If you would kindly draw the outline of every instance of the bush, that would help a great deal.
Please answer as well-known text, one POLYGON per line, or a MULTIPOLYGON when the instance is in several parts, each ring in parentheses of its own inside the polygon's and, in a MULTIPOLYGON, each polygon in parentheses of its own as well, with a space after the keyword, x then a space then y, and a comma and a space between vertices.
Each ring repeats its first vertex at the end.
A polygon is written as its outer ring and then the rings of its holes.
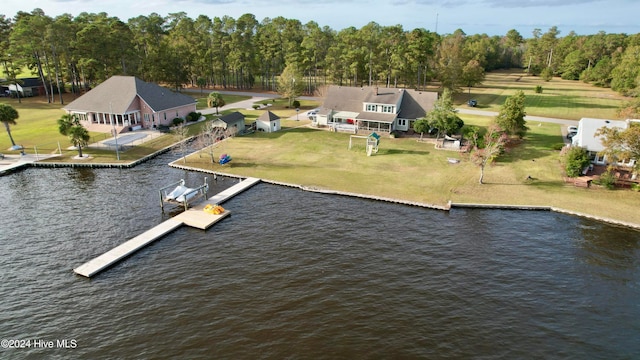
POLYGON ((548 82, 548 81, 552 80, 553 76, 553 71, 551 68, 547 67, 541 71, 540 75, 542 78, 544 80, 548 82))
POLYGON ((300 106, 300 101, 296 100, 295 99, 292 103, 292 106, 295 108, 299 108, 300 106))
POLYGON ((172 124, 175 126, 177 126, 183 123, 184 121, 184 119, 177 117, 172 120, 172 124))
POLYGON ((201 116, 201 113, 197 112, 192 112, 187 115, 187 121, 198 121, 201 116))
POLYGON ((595 181, 598 184, 610 190, 614 189, 616 180, 615 176, 611 170, 612 169, 608 169, 605 173, 601 174, 599 180, 595 181))
POLYGON ((543 87, 541 85, 537 85, 535 88, 535 93, 538 93, 539 94, 543 92, 543 87))
POLYGON ((260 105, 259 104, 256 104, 252 105, 252 106, 254 110, 258 110, 260 107, 260 105))
POLYGON ((585 167, 589 166, 590 162, 589 156, 587 151, 583 148, 579 147, 570 147, 564 152, 565 170, 568 177, 577 177, 581 175, 582 171, 585 167))

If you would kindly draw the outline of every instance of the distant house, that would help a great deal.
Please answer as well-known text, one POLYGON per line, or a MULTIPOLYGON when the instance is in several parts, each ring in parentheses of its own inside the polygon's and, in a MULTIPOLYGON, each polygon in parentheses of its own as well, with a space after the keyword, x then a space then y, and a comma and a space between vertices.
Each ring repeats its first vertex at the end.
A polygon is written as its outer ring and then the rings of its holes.
POLYGON ((170 126, 174 118, 184 118, 190 113, 196 111, 196 100, 189 96, 173 92, 156 84, 144 81, 132 76, 113 76, 63 108, 69 113, 77 115, 85 127, 93 131, 111 132, 114 126, 118 132, 144 128, 148 129, 155 128, 161 125, 170 126))
POLYGON ((39 78, 35 77, 36 78, 25 78, 17 79, 17 83, 7 85, 9 91, 11 96, 17 96, 18 91, 21 97, 29 97, 36 96, 44 94, 44 87, 42 83, 39 78))
POLYGON ((409 89, 366 87, 352 87, 330 86, 323 105, 312 119, 319 126, 335 126, 341 124, 352 125, 358 130, 382 132, 401 131, 407 131, 411 129, 415 120, 425 117, 427 113, 433 109, 438 96, 435 92, 418 91, 409 89))
POLYGON ((266 111, 257 118, 256 123, 256 128, 258 131, 271 132, 275 132, 280 130, 281 128, 280 122, 280 118, 276 115, 270 111, 266 111))
MULTIPOLYGON (((621 131, 627 129, 630 124, 630 120, 623 121, 591 118, 583 118, 579 121, 577 133, 572 137, 572 146, 578 146, 587 150, 590 155, 592 163, 599 165, 605 165, 609 162, 606 156, 600 153, 606 148, 602 144, 601 139, 594 134, 602 127, 613 128, 619 128, 621 131)), ((631 159, 616 163, 619 165, 628 166, 631 159)))
POLYGON ((232 113, 225 115, 213 121, 214 126, 223 128, 227 130, 235 129, 235 134, 243 134, 245 131, 245 116, 241 113, 236 111, 232 113))

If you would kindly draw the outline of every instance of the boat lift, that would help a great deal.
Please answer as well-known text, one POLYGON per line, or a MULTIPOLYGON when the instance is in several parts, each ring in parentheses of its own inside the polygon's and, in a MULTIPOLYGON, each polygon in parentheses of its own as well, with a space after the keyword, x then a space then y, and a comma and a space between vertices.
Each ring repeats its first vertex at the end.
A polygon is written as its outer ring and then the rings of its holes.
POLYGON ((204 177, 204 184, 195 188, 186 188, 184 179, 166 186, 160 189, 159 190, 160 204, 163 213, 164 211, 164 204, 167 203, 179 205, 183 205, 185 212, 191 203, 201 198, 206 198, 208 189, 207 177, 204 177), (169 193, 166 191, 172 189, 169 193))

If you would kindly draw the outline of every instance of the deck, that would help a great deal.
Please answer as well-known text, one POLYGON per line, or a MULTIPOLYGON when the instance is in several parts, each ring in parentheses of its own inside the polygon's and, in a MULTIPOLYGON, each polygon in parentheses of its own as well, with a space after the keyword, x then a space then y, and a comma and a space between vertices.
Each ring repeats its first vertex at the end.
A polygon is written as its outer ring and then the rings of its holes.
POLYGON ((218 215, 210 214, 202 210, 208 204, 219 204, 248 189, 261 181, 257 178, 248 178, 209 198, 205 203, 193 207, 127 241, 107 252, 91 260, 80 266, 73 269, 75 273, 89 278, 97 274, 124 259, 158 239, 184 225, 193 227, 205 230, 231 214, 228 210, 218 215))

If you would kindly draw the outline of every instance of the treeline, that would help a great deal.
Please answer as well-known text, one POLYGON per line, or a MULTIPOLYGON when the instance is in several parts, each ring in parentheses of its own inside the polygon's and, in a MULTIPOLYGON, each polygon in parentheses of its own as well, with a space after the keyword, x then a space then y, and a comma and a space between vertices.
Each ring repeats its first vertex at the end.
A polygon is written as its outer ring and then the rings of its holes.
POLYGON ((183 12, 161 16, 155 13, 129 19, 126 23, 105 13, 82 13, 75 17, 67 14, 51 18, 38 8, 29 13, 20 11, 12 20, 0 14, 0 60, 10 78, 26 65, 49 86, 47 96, 62 92, 61 84, 70 84, 73 90, 101 82, 113 75, 134 75, 144 80, 170 84, 177 88, 185 85, 205 87, 276 90, 278 77, 287 66, 304 78, 304 91, 311 94, 321 85, 328 83, 353 86, 375 85, 393 87, 422 88, 436 80, 444 87, 455 90, 481 83, 487 70, 519 67, 535 75, 587 81, 599 86, 610 87, 624 94, 636 96, 640 79, 640 35, 613 34, 577 35, 572 32, 563 37, 555 26, 544 33, 537 28, 527 40, 515 29, 502 36, 466 35, 461 29, 445 36, 419 28, 405 31, 401 25, 385 26, 372 22, 359 29, 351 27, 338 31, 314 22, 303 24, 297 20, 280 17, 266 18, 260 22, 250 13, 236 19, 227 16, 211 18, 203 14, 192 20, 183 12))

